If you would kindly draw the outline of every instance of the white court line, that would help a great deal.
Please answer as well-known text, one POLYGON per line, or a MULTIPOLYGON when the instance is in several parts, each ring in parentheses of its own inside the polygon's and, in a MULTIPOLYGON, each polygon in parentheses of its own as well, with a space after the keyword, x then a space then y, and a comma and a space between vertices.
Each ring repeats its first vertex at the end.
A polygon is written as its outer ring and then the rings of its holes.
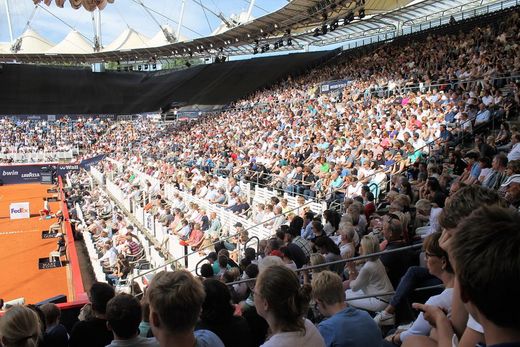
POLYGON ((40 230, 38 229, 31 229, 33 230, 16 231, 0 232, 0 236, 3 235, 19 234, 31 232, 36 232, 40 230))

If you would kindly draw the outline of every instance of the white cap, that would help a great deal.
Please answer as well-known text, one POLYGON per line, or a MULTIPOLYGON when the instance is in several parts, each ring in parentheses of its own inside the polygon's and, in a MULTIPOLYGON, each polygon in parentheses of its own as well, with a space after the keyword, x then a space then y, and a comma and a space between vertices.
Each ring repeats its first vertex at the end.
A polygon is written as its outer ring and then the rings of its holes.
POLYGON ((500 186, 503 187, 507 187, 512 183, 520 183, 520 174, 515 174, 511 176, 500 186))

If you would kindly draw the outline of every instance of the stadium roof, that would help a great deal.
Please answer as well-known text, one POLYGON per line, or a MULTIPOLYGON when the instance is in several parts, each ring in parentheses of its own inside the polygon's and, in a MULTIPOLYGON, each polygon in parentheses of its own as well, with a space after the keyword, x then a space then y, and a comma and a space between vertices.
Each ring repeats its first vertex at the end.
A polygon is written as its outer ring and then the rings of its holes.
POLYGON ((78 31, 72 30, 67 35, 61 42, 54 46, 45 53, 49 54, 86 54, 94 52, 92 44, 87 41, 78 31))
POLYGON ((99 52, 89 53, 81 52, 54 54, 48 52, 52 45, 34 31, 18 40, 23 48, 16 53, 2 53, 0 45, 0 61, 35 62, 86 62, 147 60, 152 57, 160 58, 183 57, 211 57, 219 54, 228 55, 252 54, 254 47, 271 44, 291 37, 292 45, 280 45, 279 50, 297 50, 309 45, 326 45, 391 31, 413 25, 417 22, 426 22, 438 16, 445 16, 449 13, 499 2, 495 0, 391 0, 292 0, 281 9, 243 24, 225 30, 221 27, 218 34, 201 38, 172 43, 164 38, 163 45, 155 46, 162 39, 153 37, 152 41, 130 28, 99 52), (313 31, 325 24, 329 25, 335 21, 340 23, 332 33, 330 29, 326 35, 314 36, 313 31))
POLYGON ((127 28, 124 32, 119 35, 115 40, 104 48, 103 51, 107 52, 111 51, 126 50, 130 50, 138 48, 147 47, 147 42, 151 39, 131 28, 127 28))

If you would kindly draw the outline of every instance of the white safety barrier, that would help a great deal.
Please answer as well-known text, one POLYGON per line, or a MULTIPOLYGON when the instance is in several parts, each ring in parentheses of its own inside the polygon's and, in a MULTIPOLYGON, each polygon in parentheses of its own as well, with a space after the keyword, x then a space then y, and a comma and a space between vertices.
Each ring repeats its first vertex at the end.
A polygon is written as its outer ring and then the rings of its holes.
POLYGON ((68 151, 54 152, 44 152, 22 153, 0 153, 0 159, 10 159, 16 162, 25 162, 32 163, 70 160, 74 159, 74 152, 72 149, 68 151))
MULTIPOLYGON (((94 245, 91 233, 86 230, 84 230, 82 234, 87 250, 88 255, 92 266, 95 277, 98 282, 106 282, 106 277, 101 266, 98 255, 97 251, 94 245)), ((77 216, 83 226, 87 226, 86 225, 81 207, 76 203, 75 208, 76 206, 77 216)))
POLYGON ((99 170, 93 166, 91 166, 90 169, 90 174, 97 183, 97 184, 101 185, 101 186, 105 184, 105 175, 99 170))

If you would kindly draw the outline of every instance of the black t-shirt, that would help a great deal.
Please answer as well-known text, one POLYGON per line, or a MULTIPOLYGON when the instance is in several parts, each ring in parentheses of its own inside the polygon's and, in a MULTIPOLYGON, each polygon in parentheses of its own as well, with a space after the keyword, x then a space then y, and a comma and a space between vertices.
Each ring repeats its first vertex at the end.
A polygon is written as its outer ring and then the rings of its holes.
MULTIPOLYGON (((400 280, 410 266, 418 265, 418 260, 416 254, 411 250, 407 250, 400 252, 387 254, 383 253, 380 257, 381 261, 385 267, 389 278, 394 288, 397 288, 400 280)), ((400 248, 406 246, 405 242, 397 241, 389 242, 385 250, 391 250, 400 248)))
POLYGON ((242 317, 233 316, 230 320, 223 321, 218 324, 201 321, 197 324, 195 330, 200 330, 202 329, 209 330, 216 334, 222 341, 226 347, 247 347, 252 346, 252 341, 251 330, 246 319, 242 317))
POLYGON ((251 337, 253 341, 253 346, 258 346, 262 345, 265 341, 268 329, 268 323, 259 315, 254 307, 250 307, 243 312, 242 315, 246 320, 251 330, 251 337))
POLYGON ((95 318, 90 320, 78 322, 73 326, 69 342, 69 347, 104 347, 111 343, 113 336, 112 332, 107 329, 106 324, 107 320, 95 318))
POLYGON ((292 243, 288 243, 287 247, 292 256, 293 260, 297 267, 298 268, 300 268, 307 263, 307 258, 305 254, 301 248, 297 245, 292 243))
POLYGON ((68 347, 68 337, 66 328, 63 325, 59 324, 46 331, 44 335, 44 345, 51 347, 68 347))

